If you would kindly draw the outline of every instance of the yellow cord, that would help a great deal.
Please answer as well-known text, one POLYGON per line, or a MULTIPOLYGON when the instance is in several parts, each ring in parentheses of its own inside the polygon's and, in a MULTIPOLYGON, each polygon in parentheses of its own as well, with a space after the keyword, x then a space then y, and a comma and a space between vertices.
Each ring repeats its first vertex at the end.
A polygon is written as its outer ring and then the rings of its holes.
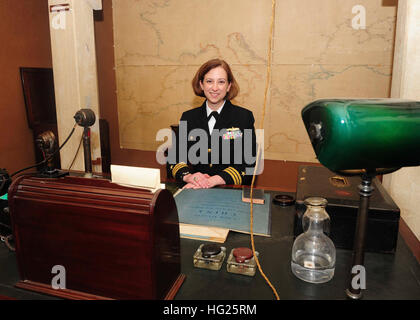
MULTIPOLYGON (((277 300, 281 300, 275 288, 271 283, 268 278, 264 273, 260 264, 258 258, 255 254, 255 248, 253 230, 253 190, 255 179, 255 174, 259 164, 261 149, 259 146, 258 149, 256 159, 256 163, 251 184, 250 197, 251 201, 250 206, 250 228, 251 242, 253 254, 259 270, 261 274, 267 283, 271 288, 275 295, 277 300)), ((275 16, 275 12, 276 0, 272 0, 272 12, 270 28, 270 33, 268 50, 267 69, 266 87, 265 88, 263 109, 260 127, 263 128, 266 108, 267 98, 271 74, 271 62, 272 52, 273 30, 275 16)))

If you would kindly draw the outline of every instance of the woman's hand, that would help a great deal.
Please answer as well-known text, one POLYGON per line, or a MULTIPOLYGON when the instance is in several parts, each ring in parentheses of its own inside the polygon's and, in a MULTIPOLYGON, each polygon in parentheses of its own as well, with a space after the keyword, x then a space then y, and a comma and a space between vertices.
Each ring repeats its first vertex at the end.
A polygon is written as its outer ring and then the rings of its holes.
POLYGON ((188 183, 182 188, 185 189, 201 189, 201 187, 197 186, 192 183, 188 183))
POLYGON ((209 188, 211 188, 218 185, 222 185, 226 184, 226 183, 223 178, 222 179, 219 175, 215 175, 208 178, 209 188))
POLYGON ((184 177, 184 181, 188 183, 182 188, 187 189, 194 189, 211 188, 215 186, 220 185, 226 184, 226 182, 219 175, 211 176, 211 178, 208 174, 196 173, 195 174, 187 175, 184 177))
POLYGON ((201 188, 210 188, 210 185, 207 179, 211 177, 207 174, 202 174, 201 172, 197 172, 197 173, 187 175, 183 178, 184 182, 187 182, 187 184, 184 188, 188 186, 188 188, 190 188, 190 184, 195 187, 197 187, 194 189, 201 188))

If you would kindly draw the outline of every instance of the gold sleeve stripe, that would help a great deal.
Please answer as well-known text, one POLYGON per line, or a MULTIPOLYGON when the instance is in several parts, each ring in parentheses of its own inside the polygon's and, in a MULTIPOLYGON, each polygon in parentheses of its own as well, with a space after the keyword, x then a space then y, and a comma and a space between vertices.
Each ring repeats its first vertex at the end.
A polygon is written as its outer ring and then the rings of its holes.
POLYGON ((232 171, 234 171, 238 178, 238 185, 241 185, 242 183, 242 176, 241 176, 239 171, 234 168, 232 168, 232 171))
POLYGON ((233 180, 235 185, 241 185, 242 181, 242 178, 237 170, 232 167, 229 167, 224 170, 225 171, 233 178, 233 180))
POLYGON ((234 173, 234 174, 237 179, 237 183, 235 184, 240 185, 242 181, 242 179, 238 171, 235 169, 231 167, 227 168, 233 173, 234 173))
POLYGON ((184 167, 188 167, 186 163, 181 162, 181 163, 176 164, 172 170, 172 174, 174 178, 179 169, 183 168, 184 167))
POLYGON ((235 176, 235 184, 240 184, 240 177, 237 175, 235 170, 231 167, 230 167, 226 169, 230 170, 228 171, 234 174, 233 175, 235 176))
POLYGON ((225 168, 227 169, 222 170, 228 173, 232 178, 234 182, 235 186, 237 184, 237 180, 234 174, 235 173, 230 172, 229 168, 225 168))

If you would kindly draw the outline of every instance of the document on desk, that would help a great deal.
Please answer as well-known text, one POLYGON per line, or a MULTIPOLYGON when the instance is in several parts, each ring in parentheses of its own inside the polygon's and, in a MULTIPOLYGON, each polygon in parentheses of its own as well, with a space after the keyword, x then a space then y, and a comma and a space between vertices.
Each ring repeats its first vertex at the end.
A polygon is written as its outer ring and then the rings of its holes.
MULTIPOLYGON (((222 228, 227 228, 233 231, 250 233, 250 203, 246 203, 242 201, 242 189, 227 189, 216 188, 212 189, 200 189, 196 190, 190 189, 185 189, 174 197, 177 207, 179 218, 179 222, 185 224, 212 226, 222 228)), ((270 193, 265 193, 265 204, 253 204, 253 233, 256 235, 271 236, 271 204, 270 193)))
POLYGON ((111 165, 111 172, 112 182, 115 183, 126 186, 134 187, 138 187, 149 190, 153 193, 160 189, 165 187, 160 182, 160 169, 139 167, 124 166, 118 165, 111 165))

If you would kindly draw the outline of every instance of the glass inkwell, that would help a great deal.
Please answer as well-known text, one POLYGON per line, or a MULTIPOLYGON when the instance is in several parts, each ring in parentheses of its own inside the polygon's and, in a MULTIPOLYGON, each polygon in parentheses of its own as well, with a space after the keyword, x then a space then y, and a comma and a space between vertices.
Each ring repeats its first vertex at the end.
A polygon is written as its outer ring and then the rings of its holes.
MULTIPOLYGON (((227 261, 227 272, 250 276, 254 276, 256 272, 256 268, 257 268, 255 259, 252 250, 248 248, 240 247, 242 248, 236 248, 231 250, 230 254, 227 261)), ((255 250, 255 254, 258 258, 259 253, 255 250)))
POLYGON ((219 271, 226 255, 226 248, 216 244, 201 244, 195 253, 193 257, 193 261, 194 267, 207 269, 219 271))
POLYGON ((327 203, 326 199, 318 197, 309 197, 304 202, 307 208, 302 219, 303 233, 298 236, 295 240, 292 249, 291 266, 292 271, 295 276, 304 281, 312 283, 323 283, 331 280, 334 275, 336 256, 336 250, 334 244, 326 234, 329 234, 330 222, 330 218, 325 209, 327 203))

